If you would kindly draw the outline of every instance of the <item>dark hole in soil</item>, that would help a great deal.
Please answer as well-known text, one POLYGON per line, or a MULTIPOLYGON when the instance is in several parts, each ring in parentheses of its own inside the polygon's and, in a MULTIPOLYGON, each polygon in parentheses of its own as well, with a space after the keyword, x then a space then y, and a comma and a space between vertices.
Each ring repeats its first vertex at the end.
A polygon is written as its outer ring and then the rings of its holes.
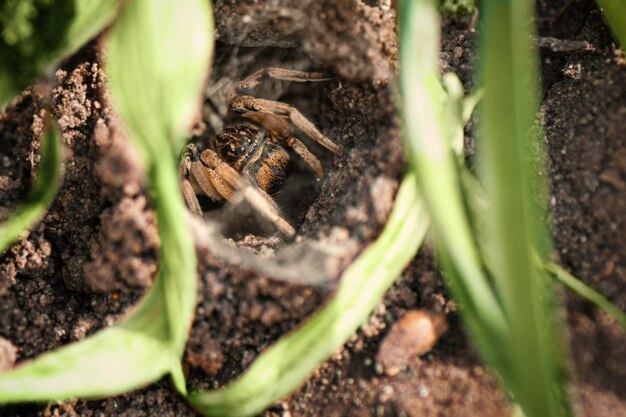
MULTIPOLYGON (((227 114, 230 98, 234 94, 234 83, 262 68, 273 67, 306 71, 326 71, 327 69, 317 66, 305 55, 292 48, 266 47, 257 48, 226 45, 218 42, 213 66, 203 108, 203 128, 192 141, 202 149, 207 149, 209 138, 220 131, 231 115, 227 114)), ((290 157, 283 182, 269 191, 280 210, 282 216, 297 230, 303 223, 306 212, 318 195, 324 178, 318 181, 312 171, 296 153, 288 147, 284 147, 290 157)), ((320 113, 323 104, 330 106, 328 95, 324 93, 330 84, 336 84, 335 80, 301 83, 277 80, 267 78, 250 93, 254 97, 273 100, 292 105, 305 115, 314 125, 324 132, 324 128, 320 123, 320 113)), ((199 201, 205 213, 205 219, 218 223, 220 232, 226 237, 238 240, 249 234, 268 237, 276 232, 276 227, 256 212, 254 208, 244 200, 231 203, 215 202, 205 196, 199 195, 199 201)), ((295 134, 322 163, 326 172, 333 168, 333 154, 301 132, 295 134)))

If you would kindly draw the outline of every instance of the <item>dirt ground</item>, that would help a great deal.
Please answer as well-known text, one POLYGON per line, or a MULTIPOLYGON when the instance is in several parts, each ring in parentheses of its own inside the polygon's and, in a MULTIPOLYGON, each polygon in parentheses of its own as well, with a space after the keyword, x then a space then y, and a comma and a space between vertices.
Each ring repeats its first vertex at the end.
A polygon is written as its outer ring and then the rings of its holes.
MULTIPOLYGON (((326 177, 319 183, 294 156, 289 179, 276 195, 277 202, 298 233, 294 242, 285 242, 255 218, 247 206, 219 206, 203 199, 207 224, 198 234, 199 281, 198 306, 185 357, 189 383, 194 387, 218 388, 237 377, 259 354, 323 303, 342 271, 383 228, 404 169, 396 106, 398 45, 394 10, 386 0, 267 1, 214 1, 219 42, 196 142, 201 143, 219 127, 230 84, 259 68, 272 65, 295 69, 333 71, 333 81, 303 84, 269 83, 257 95, 294 104, 323 132, 346 149, 340 157, 311 144, 326 167, 326 177), (226 237, 219 249, 214 244, 215 229, 226 237)), ((44 220, 0 258, 0 370, 91 334, 118 321, 150 284, 158 267, 159 239, 139 160, 106 105, 105 81, 95 42, 61 65, 52 90, 53 112, 62 131, 66 149, 63 185, 44 220)), ((626 116, 626 61, 591 0, 538 1, 538 24, 541 36, 557 38, 567 43, 542 42, 543 120, 549 155, 554 239, 560 263, 626 311, 626 193, 626 136, 621 128, 626 116)), ((510 416, 503 392, 470 346, 427 246, 411 263, 358 334, 316 371, 300 390, 263 413, 267 416, 510 416), (411 357, 400 374, 387 377, 375 360, 382 340, 404 311, 425 307, 448 311, 449 330, 431 352, 421 358, 411 357)), ((626 416, 626 333, 611 317, 564 290, 573 379, 571 397, 579 416, 626 416)), ((43 114, 42 98, 30 89, 14 100, 0 117, 0 221, 26 196, 36 169, 43 114)), ((138 391, 105 400, 0 407, 1 416, 196 416, 165 379, 138 391)), ((442 69, 456 72, 468 87, 472 86, 476 35, 470 18, 445 21, 441 59, 442 69)), ((473 156, 473 139, 468 128, 466 155, 473 156)))

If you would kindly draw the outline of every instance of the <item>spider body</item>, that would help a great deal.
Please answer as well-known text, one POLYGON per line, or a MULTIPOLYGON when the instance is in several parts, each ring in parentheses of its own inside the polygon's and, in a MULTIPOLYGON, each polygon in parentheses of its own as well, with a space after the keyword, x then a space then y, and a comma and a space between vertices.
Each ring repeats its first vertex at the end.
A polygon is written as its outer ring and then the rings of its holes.
MULTIPOLYGON (((342 149, 323 134, 304 116, 296 108, 284 103, 237 94, 230 102, 230 111, 238 115, 219 132, 209 139, 207 149, 201 152, 195 144, 188 145, 181 158, 180 173, 183 194, 189 208, 195 215, 202 216, 202 210, 197 199, 196 194, 205 194, 215 202, 232 201, 236 192, 240 192, 253 208, 274 224, 279 231, 290 236, 296 233, 293 227, 282 217, 278 208, 269 194, 286 179, 286 169, 290 159, 288 148, 294 151, 320 179, 325 175, 322 164, 295 135, 296 129, 334 153, 339 154, 342 149)), ((311 73, 275 68, 267 68, 258 71, 238 83, 238 90, 254 88, 265 77, 300 82, 329 80, 329 76, 324 73, 311 73)))
POLYGON ((290 160, 290 155, 283 147, 278 144, 273 133, 262 126, 243 121, 227 126, 218 134, 211 137, 209 144, 210 148, 214 150, 221 159, 242 175, 250 179, 261 190, 269 194, 282 185, 286 178, 287 166, 290 160))

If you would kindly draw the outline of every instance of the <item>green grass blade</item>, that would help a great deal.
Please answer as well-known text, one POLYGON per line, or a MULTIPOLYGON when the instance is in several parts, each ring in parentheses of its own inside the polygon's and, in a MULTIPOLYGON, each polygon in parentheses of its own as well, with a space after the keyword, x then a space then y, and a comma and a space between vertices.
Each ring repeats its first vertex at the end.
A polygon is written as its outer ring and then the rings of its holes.
POLYGON ((75 52, 112 22, 120 7, 120 0, 72 0, 55 2, 43 0, 6 0, 0 7, 0 70, 0 108, 44 72, 51 70, 63 59, 75 52))
POLYGON ((168 308, 165 294, 168 277, 164 277, 165 271, 161 269, 160 275, 155 284, 129 317, 119 324, 84 340, 43 355, 12 370, 0 373, 0 404, 30 401, 59 400, 77 398, 90 398, 117 395, 153 382, 167 373, 171 373, 178 390, 185 395, 186 389, 180 366, 180 352, 173 348, 170 335, 171 331, 167 312, 168 308))
POLYGON ((119 324, 83 341, 44 355, 11 371, 0 374, 0 403, 24 401, 115 395, 147 384, 170 372, 177 389, 185 395, 186 389, 180 362, 194 310, 196 297, 196 275, 195 248, 186 228, 186 212, 179 189, 176 163, 178 151, 174 152, 172 137, 182 137, 184 124, 189 120, 188 113, 182 113, 181 109, 191 112, 198 103, 199 92, 208 64, 212 43, 211 17, 206 1, 188 0, 174 4, 167 1, 134 0, 125 8, 111 35, 111 46, 108 54, 111 88, 123 119, 137 122, 128 124, 131 135, 141 145, 149 170, 150 189, 154 197, 161 239, 161 251, 159 275, 155 284, 130 317, 119 324), (154 35, 157 31, 163 44, 154 43, 154 35))
POLYGON ((485 0, 481 9, 482 26, 480 44, 481 74, 485 91, 481 121, 484 132, 480 145, 480 169, 490 203, 486 233, 491 262, 490 269, 510 327, 509 355, 511 368, 507 370, 504 381, 527 416, 561 416, 570 415, 565 389, 563 357, 558 336, 552 289, 545 273, 533 260, 533 250, 537 250, 540 257, 545 257, 549 248, 547 217, 538 204, 546 197, 546 185, 539 180, 537 172, 545 170, 542 165, 544 156, 541 141, 533 129, 538 103, 537 82, 538 78, 537 53, 529 41, 532 37, 532 2, 528 0, 520 1, 485 0))
POLYGON ((212 17, 207 2, 199 0, 172 2, 168 0, 135 0, 126 7, 112 30, 107 53, 107 70, 114 101, 134 140, 141 150, 148 167, 148 174, 156 207, 161 239, 160 279, 164 280, 170 342, 174 351, 182 355, 195 305, 196 291, 196 270, 195 249, 185 222, 186 212, 178 182, 177 159, 192 116, 196 114, 212 51, 212 17))
POLYGON ((32 227, 43 215, 52 201, 58 189, 62 173, 62 147, 60 135, 56 126, 50 126, 43 136, 41 146, 41 161, 35 181, 26 201, 16 208, 7 220, 0 225, 0 254, 4 252, 9 246, 17 240, 22 232, 32 227))
POLYGON ((207 75, 213 46, 213 24, 208 2, 201 0, 186 0, 175 2, 167 0, 136 0, 127 5, 111 31, 107 52, 106 68, 114 102, 135 142, 141 151, 148 168, 148 176, 155 205, 161 238, 160 279, 164 288, 165 310, 167 317, 167 339, 173 352, 180 357, 183 353, 196 302, 196 268, 195 249, 185 221, 187 213, 178 182, 178 156, 193 118, 198 112, 203 84, 207 75))
POLYGON ((544 267, 554 278, 573 291, 594 304, 598 307, 604 310, 611 315, 626 329, 626 314, 623 312, 600 293, 574 276, 557 264, 552 262, 545 262, 544 267))
MULTIPOLYGON (((533 257, 535 262, 556 280, 571 290, 604 310, 615 318, 622 326, 626 328, 626 314, 597 291, 585 283, 580 279, 572 275, 559 265, 553 262, 541 259, 537 253, 533 251, 533 257)), ((464 186, 466 193, 470 198, 468 200, 474 220, 479 225, 486 225, 485 215, 489 210, 489 203, 486 197, 485 192, 481 185, 469 170, 464 169, 462 173, 464 186)), ((486 258, 490 257, 488 248, 481 248, 483 252, 483 257, 486 258)), ((485 227, 479 227, 476 229, 480 232, 485 227)), ((487 262, 488 265, 494 262, 487 262)))
POLYGON ((622 0, 596 0, 602 11, 609 25, 622 47, 626 49, 626 1, 622 0))
POLYGON ((441 0, 441 5, 440 6, 442 13, 450 15, 469 15, 477 12, 478 8, 477 7, 476 0, 441 0))
MULTIPOLYGON (((582 297, 588 300, 614 317, 622 326, 626 328, 626 314, 597 291, 585 283, 580 279, 572 275, 559 265, 553 262, 541 259, 537 253, 533 251, 533 257, 535 262, 556 280, 582 297)), ((489 210, 489 203, 486 197, 485 192, 481 185, 469 170, 464 169, 462 173, 463 182, 466 193, 469 196, 468 201, 475 222, 479 225, 486 225, 485 215, 489 210)), ((489 257, 488 248, 481 248, 483 251, 483 257, 489 257)), ((477 227, 479 232, 485 227, 477 227)), ((488 265, 494 262, 487 262, 488 265)))
POLYGON ((74 0, 75 14, 67 30, 66 43, 61 55, 57 57, 57 61, 71 55, 113 22, 116 16, 119 12, 124 2, 119 0, 101 0, 97 1, 89 0, 74 0))
POLYGON ((77 343, 52 354, 43 356, 37 361, 4 374, 0 372, 0 403, 11 403, 29 401, 42 401, 54 399, 92 398, 120 394, 139 387, 157 379, 169 371, 171 360, 169 351, 163 348, 163 344, 141 331, 129 332, 120 326, 102 332, 82 343, 77 343))
POLYGON ((439 20, 436 8, 436 1, 424 0, 416 1, 406 0, 401 3, 401 71, 402 101, 405 125, 406 143, 412 163, 418 172, 420 183, 433 223, 433 231, 442 259, 447 266, 448 279, 455 296, 463 306, 463 316, 483 354, 493 363, 500 363, 503 359, 499 350, 507 339, 507 329, 503 313, 484 272, 463 199, 456 157, 452 149, 455 136, 462 128, 462 110, 450 115, 444 112, 450 108, 438 77, 439 20))
POLYGON ((109 78, 115 105, 148 163, 169 159, 170 155, 178 157, 194 118, 199 116, 198 106, 201 102, 202 87, 207 76, 213 47, 213 23, 208 1, 186 0, 174 2, 166 0, 140 0, 129 3, 113 27, 107 51, 106 71, 109 78))
POLYGON ((340 347, 368 317, 382 297, 407 264, 415 255, 424 238, 429 222, 422 199, 418 192, 414 175, 410 174, 405 177, 398 194, 392 214, 382 234, 345 272, 336 295, 323 308, 304 323, 301 328, 286 336, 262 354, 241 378, 225 388, 214 392, 195 392, 189 398, 193 405, 208 416, 253 416, 300 386, 314 369, 340 347))

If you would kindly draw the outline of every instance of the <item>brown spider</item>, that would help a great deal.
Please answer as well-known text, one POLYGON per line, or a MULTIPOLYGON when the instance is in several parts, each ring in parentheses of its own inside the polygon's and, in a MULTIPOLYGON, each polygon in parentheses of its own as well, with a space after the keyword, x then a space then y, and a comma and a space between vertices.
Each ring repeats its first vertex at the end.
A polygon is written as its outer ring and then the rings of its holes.
MULTIPOLYGON (((237 94, 230 102, 230 108, 236 115, 220 132, 209 139, 208 148, 202 152, 193 144, 188 145, 183 153, 179 169, 183 194, 189 209, 196 215, 202 217, 202 211, 196 195, 205 194, 215 202, 232 201, 238 190, 253 208, 276 226, 278 230, 289 236, 295 235, 295 230, 281 215, 277 206, 269 195, 269 190, 286 180, 284 173, 290 158, 288 152, 283 148, 288 147, 301 157, 319 179, 324 175, 323 165, 293 133, 296 128, 307 136, 335 154, 341 154, 341 147, 325 136, 303 115, 296 108, 284 103, 237 94)), ((276 68, 263 68, 237 83, 235 91, 249 90, 259 85, 264 78, 301 82, 331 80, 327 73, 305 72, 276 68)))

